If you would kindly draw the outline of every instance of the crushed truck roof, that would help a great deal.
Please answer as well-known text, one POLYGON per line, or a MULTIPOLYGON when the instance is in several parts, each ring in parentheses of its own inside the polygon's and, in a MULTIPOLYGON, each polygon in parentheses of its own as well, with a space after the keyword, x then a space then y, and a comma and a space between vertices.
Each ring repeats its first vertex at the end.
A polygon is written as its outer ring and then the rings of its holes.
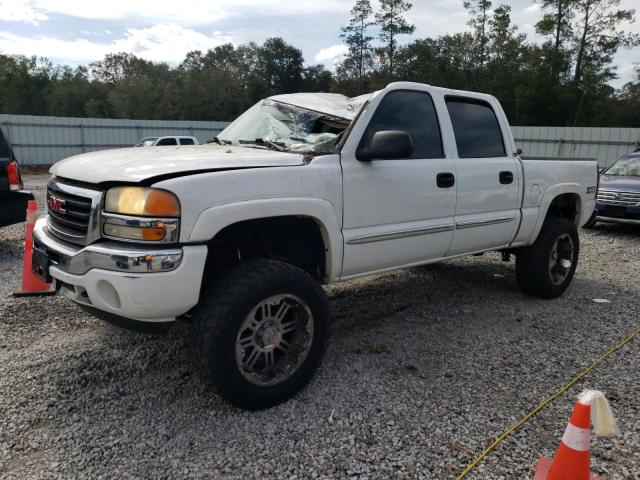
POLYGON ((298 93, 276 95, 268 98, 272 100, 306 109, 351 121, 355 116, 363 104, 375 96, 378 92, 370 93, 351 98, 345 96, 340 94, 328 93, 298 93))

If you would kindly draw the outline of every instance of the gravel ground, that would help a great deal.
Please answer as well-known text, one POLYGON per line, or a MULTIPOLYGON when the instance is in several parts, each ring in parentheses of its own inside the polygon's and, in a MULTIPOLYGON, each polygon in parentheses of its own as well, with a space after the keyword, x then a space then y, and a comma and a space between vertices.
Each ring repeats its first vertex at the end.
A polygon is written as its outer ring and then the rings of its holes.
MULTIPOLYGON (((640 326, 640 228, 599 225, 594 231, 581 231, 582 251, 576 279, 562 298, 549 302, 524 296, 516 287, 513 263, 502 263, 496 255, 486 255, 349 282, 329 288, 334 323, 332 340, 323 366, 314 381, 296 398, 271 410, 249 413, 235 409, 201 387, 191 371, 185 325, 178 324, 165 336, 153 336, 123 331, 94 319, 61 297, 20 299, 9 296, 19 282, 24 224, 0 230, 0 478, 257 478, 453 478, 494 438, 622 338, 640 326), (611 303, 593 303, 594 298, 607 298, 611 303)), ((640 355, 636 338, 492 452, 467 479, 529 479, 540 455, 553 455, 579 391, 584 387, 603 389, 610 399, 622 433, 617 438, 592 441, 592 472, 613 479, 640 479, 640 355)), ((31 175, 25 181, 42 198, 46 175, 31 175)))

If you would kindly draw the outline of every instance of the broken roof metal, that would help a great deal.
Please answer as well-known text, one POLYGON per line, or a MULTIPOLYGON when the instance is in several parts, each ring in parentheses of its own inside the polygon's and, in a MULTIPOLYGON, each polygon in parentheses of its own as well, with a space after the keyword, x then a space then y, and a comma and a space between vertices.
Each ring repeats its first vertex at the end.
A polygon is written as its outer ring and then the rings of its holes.
POLYGON ((274 101, 295 106, 350 121, 354 118, 363 104, 375 96, 379 92, 372 92, 372 93, 361 95, 357 97, 350 98, 340 94, 330 93, 298 93, 276 95, 268 98, 274 101))

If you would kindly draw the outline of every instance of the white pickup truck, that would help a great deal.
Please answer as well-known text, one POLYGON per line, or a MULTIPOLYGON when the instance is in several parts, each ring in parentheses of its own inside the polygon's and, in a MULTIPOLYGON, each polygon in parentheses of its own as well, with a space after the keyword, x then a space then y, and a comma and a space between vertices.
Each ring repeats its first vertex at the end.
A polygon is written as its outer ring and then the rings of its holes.
POLYGON ((259 102, 227 127, 210 145, 111 150, 89 153, 62 160, 53 166, 47 192, 47 215, 36 223, 34 235, 34 270, 47 281, 54 281, 61 292, 100 317, 129 326, 164 325, 181 317, 191 325, 195 367, 205 382, 216 388, 227 401, 248 409, 266 408, 290 398, 308 382, 321 362, 329 334, 328 306, 323 284, 490 251, 501 251, 505 260, 515 253, 517 281, 525 293, 545 298, 561 296, 573 277, 579 254, 578 228, 586 222, 594 210, 598 174, 596 162, 522 160, 519 155, 506 118, 497 99, 488 95, 402 82, 354 99, 327 93, 277 95, 259 102))

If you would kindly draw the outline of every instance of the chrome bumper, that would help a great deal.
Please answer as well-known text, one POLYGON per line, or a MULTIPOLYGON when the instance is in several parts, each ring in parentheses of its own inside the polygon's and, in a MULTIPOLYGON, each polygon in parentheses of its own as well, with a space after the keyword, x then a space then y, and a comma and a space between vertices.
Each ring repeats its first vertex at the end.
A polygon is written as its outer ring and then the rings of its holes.
POLYGON ((176 269, 182 261, 183 253, 182 248, 160 248, 152 246, 141 248, 132 247, 109 241, 82 247, 58 240, 47 231, 46 219, 42 218, 35 223, 33 235, 35 248, 46 253, 52 265, 64 272, 74 275, 83 275, 93 268, 111 271, 136 273, 155 272, 164 272, 176 269))
POLYGON ((596 215, 596 220, 600 222, 609 223, 627 224, 632 225, 640 225, 640 220, 630 219, 624 218, 612 217, 602 216, 596 215))

